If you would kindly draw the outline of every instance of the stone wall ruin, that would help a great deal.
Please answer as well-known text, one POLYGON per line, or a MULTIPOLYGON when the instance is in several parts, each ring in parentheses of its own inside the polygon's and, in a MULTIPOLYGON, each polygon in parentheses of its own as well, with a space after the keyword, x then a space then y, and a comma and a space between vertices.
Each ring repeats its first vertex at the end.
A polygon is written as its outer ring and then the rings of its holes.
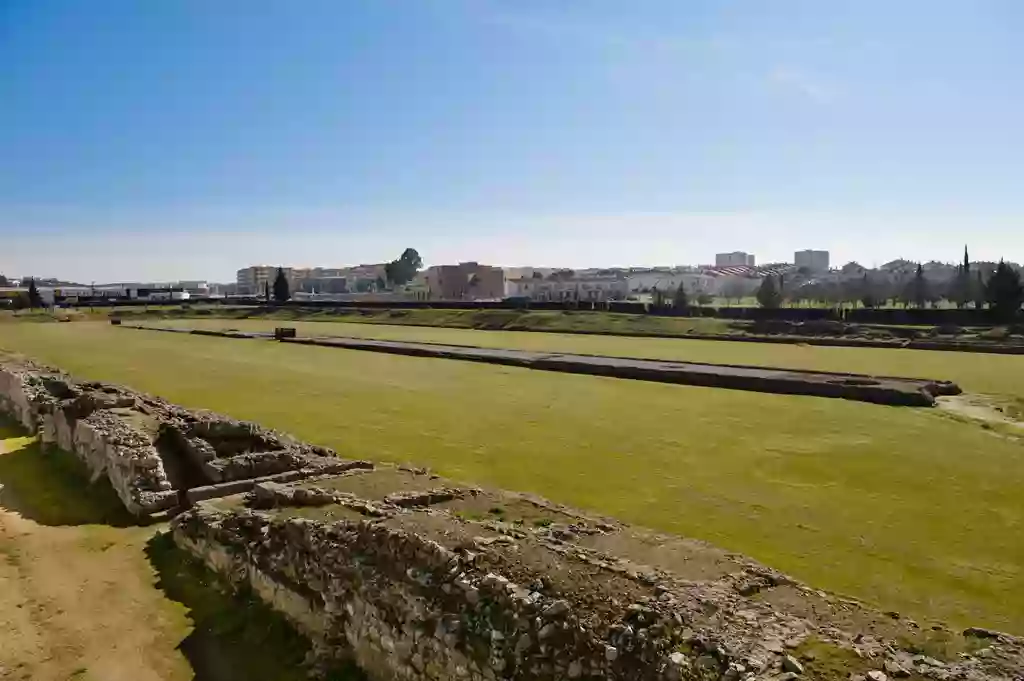
POLYGON ((140 515, 182 509, 171 523, 172 538, 231 584, 251 590, 313 641, 320 661, 353 660, 374 681, 625 679, 631 681, 886 681, 890 678, 941 681, 1020 681, 1024 662, 1024 640, 976 626, 961 633, 933 623, 927 627, 809 587, 751 560, 692 540, 661 535, 570 509, 528 495, 466 487, 423 470, 338 459, 331 450, 302 443, 257 425, 184 408, 119 386, 75 380, 61 372, 18 360, 0 360, 0 408, 43 439, 80 457, 96 477, 106 476, 128 510, 140 515), (939 632, 947 653, 930 652, 928 637, 939 632))
POLYGON ((809 587, 753 561, 692 540, 664 536, 574 511, 527 495, 459 487, 421 470, 380 468, 286 484, 259 483, 249 495, 201 504, 173 520, 174 540, 233 583, 251 589, 315 642, 323 658, 355 662, 373 680, 437 681, 463 678, 470 681, 596 679, 640 681, 883 681, 894 678, 945 680, 1016 680, 1024 657, 1024 641, 986 630, 969 632, 972 639, 944 629, 941 636, 964 642, 964 653, 944 657, 922 652, 939 625, 924 631, 915 623, 809 587))
POLYGON ((127 510, 136 515, 148 515, 187 505, 197 500, 250 490, 255 480, 269 478, 295 479, 331 471, 338 472, 370 463, 340 460, 332 450, 304 443, 276 431, 209 412, 190 410, 124 387, 98 382, 78 381, 60 371, 17 359, 0 363, 0 409, 32 433, 38 433, 43 444, 54 445, 77 456, 86 464, 94 480, 105 475, 127 510))

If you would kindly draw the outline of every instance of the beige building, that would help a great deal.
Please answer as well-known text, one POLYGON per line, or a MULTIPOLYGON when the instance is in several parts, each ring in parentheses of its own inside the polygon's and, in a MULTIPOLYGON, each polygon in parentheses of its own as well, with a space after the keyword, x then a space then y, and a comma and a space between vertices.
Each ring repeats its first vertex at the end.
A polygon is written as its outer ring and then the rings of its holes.
POLYGON ((510 297, 525 298, 540 302, 586 301, 595 302, 625 299, 629 292, 628 280, 620 276, 585 276, 566 278, 525 278, 509 281, 507 287, 510 297))
POLYGON ((456 265, 434 266, 426 269, 425 280, 429 298, 433 300, 501 300, 505 294, 505 274, 502 268, 484 265, 474 262, 467 262, 456 265))
POLYGON ((677 290, 681 285, 687 293, 696 294, 709 292, 714 284, 714 277, 700 272, 672 272, 651 271, 631 273, 626 277, 629 293, 649 292, 655 290, 664 292, 677 290))
MULTIPOLYGON (((267 285, 272 287, 277 272, 278 266, 257 265, 238 270, 236 277, 237 291, 239 295, 262 295, 267 285)), ((293 270, 289 267, 282 268, 290 282, 293 280, 293 270)))
MULTIPOLYGON (((385 279, 385 264, 379 263, 335 268, 313 267, 282 267, 292 291, 343 293, 348 292, 364 292, 371 289, 377 289, 377 281, 385 279)), ((236 277, 237 291, 239 295, 262 295, 267 285, 272 287, 279 266, 257 265, 238 270, 236 277)))

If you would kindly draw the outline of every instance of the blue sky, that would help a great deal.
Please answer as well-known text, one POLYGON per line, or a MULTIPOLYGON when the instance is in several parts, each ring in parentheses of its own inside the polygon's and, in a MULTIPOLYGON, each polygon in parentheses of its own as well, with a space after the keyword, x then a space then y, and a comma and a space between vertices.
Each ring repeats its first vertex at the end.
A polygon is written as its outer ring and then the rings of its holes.
POLYGON ((956 260, 967 240, 975 257, 1024 260, 1024 41, 1024 4, 1016 0, 327 0, 90 0, 0 0, 0 272, 105 279, 233 278, 234 269, 256 262, 330 265, 391 259, 407 246, 416 246, 429 264, 474 259, 489 263, 580 266, 709 262, 717 250, 752 250, 761 261, 791 259, 794 248, 828 248, 837 260, 879 264, 892 258, 956 260))

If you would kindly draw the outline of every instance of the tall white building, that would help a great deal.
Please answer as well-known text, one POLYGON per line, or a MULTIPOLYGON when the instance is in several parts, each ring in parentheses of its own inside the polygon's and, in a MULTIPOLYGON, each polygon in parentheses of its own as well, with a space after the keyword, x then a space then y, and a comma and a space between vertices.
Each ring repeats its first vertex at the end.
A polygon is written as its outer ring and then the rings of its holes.
POLYGON ((744 252, 732 252, 730 253, 724 253, 716 254, 716 267, 731 267, 744 266, 755 267, 755 255, 744 252))
POLYGON ((830 255, 828 251, 807 249, 807 250, 798 251, 794 253, 794 263, 797 268, 804 268, 812 272, 828 272, 830 263, 830 255))

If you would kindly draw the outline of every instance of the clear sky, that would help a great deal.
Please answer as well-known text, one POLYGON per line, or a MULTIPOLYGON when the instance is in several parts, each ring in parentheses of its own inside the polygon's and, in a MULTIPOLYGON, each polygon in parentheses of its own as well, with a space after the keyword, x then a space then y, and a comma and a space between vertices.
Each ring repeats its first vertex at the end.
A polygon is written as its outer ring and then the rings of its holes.
POLYGON ((328 266, 390 259, 414 245, 429 264, 469 259, 503 265, 643 265, 710 262, 716 251, 749 250, 761 261, 791 260, 794 248, 827 248, 835 260, 879 264, 893 258, 956 260, 966 240, 974 258, 1024 260, 1024 2, 1016 0, 35 0, 0 0, 0 272, 94 280, 205 278, 231 281, 237 268, 255 263, 328 266))

